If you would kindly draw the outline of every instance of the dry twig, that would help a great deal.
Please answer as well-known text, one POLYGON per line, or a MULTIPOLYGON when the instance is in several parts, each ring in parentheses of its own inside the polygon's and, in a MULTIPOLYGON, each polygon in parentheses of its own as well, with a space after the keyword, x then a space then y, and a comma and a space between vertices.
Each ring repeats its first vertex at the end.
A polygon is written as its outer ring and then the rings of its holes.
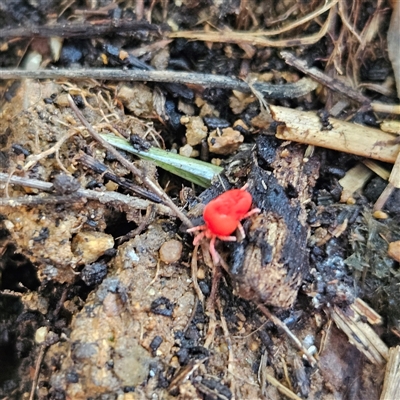
POLYGON ((314 367, 317 363, 315 359, 308 351, 301 342, 289 329, 282 321, 269 311, 266 307, 262 305, 258 305, 258 307, 265 316, 269 319, 277 326, 283 330, 287 335, 294 343, 299 350, 303 352, 311 366, 313 366, 314 367))
POLYGON ((275 387, 283 394, 287 397, 293 400, 302 400, 302 399, 285 386, 281 384, 278 380, 271 375, 267 373, 267 365, 268 357, 266 351, 261 357, 260 365, 258 373, 262 391, 267 382, 271 385, 275 387))
MULTIPOLYGON (((381 194, 376 202, 374 206, 374 212, 382 209, 392 193, 393 193, 394 189, 400 189, 400 152, 399 152, 396 159, 393 167, 389 177, 389 182, 385 189, 381 194)), ((397 142, 397 140, 394 141, 397 142)))
POLYGON ((63 22, 57 23, 52 23, 48 25, 36 26, 27 26, 15 28, 9 28, 0 29, 0 39, 19 37, 17 38, 37 38, 56 37, 71 38, 73 37, 86 38, 105 35, 114 32, 119 34, 123 32, 127 33, 142 30, 152 31, 158 33, 160 28, 156 25, 152 25, 144 21, 130 20, 123 21, 123 20, 118 21, 114 20, 106 20, 102 23, 98 23, 94 24, 90 23, 67 23, 63 22))
POLYGON ((384 342, 380 338, 370 326, 361 320, 361 316, 354 310, 350 308, 343 310, 335 306, 329 313, 332 318, 340 330, 341 329, 347 336, 350 343, 357 347, 357 349, 361 352, 375 365, 384 365, 389 356, 388 349, 384 342))
POLYGON ((77 130, 72 132, 68 132, 65 134, 57 141, 55 145, 44 151, 38 154, 28 156, 26 160, 26 164, 24 165, 23 170, 26 171, 30 170, 36 163, 54 153, 56 154, 56 158, 58 163, 60 167, 67 175, 71 173, 64 167, 59 158, 59 151, 61 147, 66 141, 77 133, 77 130))
POLYGON ((323 72, 314 67, 308 67, 307 63, 303 60, 297 58, 291 53, 283 50, 280 54, 284 59, 287 64, 292 66, 296 68, 318 82, 332 90, 340 93, 343 95, 364 105, 369 106, 370 102, 370 99, 364 96, 358 91, 347 85, 343 82, 329 76, 323 72))
POLYGON ((126 179, 120 177, 111 172, 106 166, 97 160, 82 151, 75 159, 82 164, 87 167, 106 178, 116 183, 123 188, 131 191, 141 196, 157 203, 161 202, 160 197, 151 192, 146 189, 134 184, 130 181, 126 179))
MULTIPOLYGON (((247 93, 251 93, 251 89, 247 83, 241 80, 220 75, 192 73, 175 71, 157 71, 135 70, 109 69, 55 70, 38 70, 34 71, 24 70, 0 70, 0 79, 22 79, 26 78, 35 79, 87 79, 148 82, 177 83, 219 88, 241 91, 247 93)), ((254 88, 268 98, 279 99, 300 97, 305 95, 316 89, 317 85, 314 81, 308 78, 304 78, 295 83, 281 84, 274 84, 259 82, 253 84, 254 88)))
POLYGON ((351 199, 353 199, 353 194, 364 187, 367 182, 374 173, 362 163, 357 163, 354 167, 347 171, 344 177, 339 180, 339 182, 343 189, 341 195, 340 202, 346 203, 351 199))
POLYGON ((391 1, 393 8, 390 23, 387 35, 388 49, 388 53, 392 66, 396 82, 397 92, 398 97, 400 98, 400 54, 399 49, 400 33, 399 29, 400 21, 400 2, 397 0, 393 0, 391 1))
MULTIPOLYGON (((333 0, 323 6, 322 12, 329 10, 328 16, 319 32, 307 36, 276 40, 267 39, 268 36, 276 35, 299 25, 296 23, 280 30, 251 32, 240 32, 227 30, 218 32, 190 31, 181 31, 173 32, 168 34, 168 38, 185 38, 191 40, 199 40, 207 42, 228 43, 235 43, 239 45, 248 44, 257 46, 272 47, 285 47, 306 45, 310 45, 315 43, 325 36, 336 13, 336 4, 338 0, 333 0)), ((299 24, 306 22, 310 19, 310 15, 304 18, 299 20, 299 24)), ((314 17, 316 12, 310 14, 314 17)))
POLYGON ((389 348, 389 359, 386 368, 384 383, 381 395, 380 400, 391 400, 399 397, 400 389, 400 346, 389 348))
POLYGON ((400 145, 392 141, 397 136, 376 129, 347 122, 332 118, 328 118, 333 128, 330 130, 322 130, 323 126, 319 117, 315 112, 308 112, 277 106, 269 105, 275 120, 285 124, 278 126, 276 135, 279 139, 288 140, 321 147, 374 159, 390 163, 394 163, 400 150, 400 145))
POLYGON ((204 296, 198 284, 197 278, 198 266, 197 260, 198 260, 197 256, 198 252, 199 244, 198 244, 193 248, 191 267, 191 273, 193 285, 194 289, 201 304, 204 306, 204 296))
MULTIPOLYGON (((134 209, 146 210, 150 205, 154 205, 156 212, 163 215, 172 216, 172 210, 168 207, 162 204, 156 204, 146 200, 135 197, 124 195, 120 193, 107 191, 101 192, 85 189, 78 189, 74 194, 74 196, 64 196, 66 202, 76 201, 81 198, 85 198, 98 201, 107 205, 120 204, 125 205, 134 209)), ((48 192, 53 191, 53 186, 51 183, 23 177, 13 176, 10 177, 8 174, 0 173, 0 182, 18 185, 37 189, 48 192)), ((0 206, 2 205, 17 206, 23 204, 34 204, 39 201, 41 205, 47 200, 52 203, 61 201, 60 196, 55 196, 53 197, 58 197, 58 201, 50 200, 53 196, 46 197, 36 196, 23 196, 16 199, 11 198, 5 199, 0 199, 0 206)))

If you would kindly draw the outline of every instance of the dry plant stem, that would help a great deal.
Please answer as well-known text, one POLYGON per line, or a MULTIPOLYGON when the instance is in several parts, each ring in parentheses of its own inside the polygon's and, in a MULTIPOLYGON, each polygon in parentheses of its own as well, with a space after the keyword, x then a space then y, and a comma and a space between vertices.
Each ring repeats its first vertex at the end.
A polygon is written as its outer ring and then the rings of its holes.
POLYGON ((147 53, 151 53, 156 51, 160 49, 166 48, 172 41, 173 40, 160 40, 147 45, 142 45, 139 47, 135 49, 129 51, 129 54, 135 57, 140 57, 146 54, 147 53))
POLYGON ((38 382, 40 372, 40 368, 46 351, 47 347, 45 344, 41 344, 40 347, 39 353, 36 361, 35 368, 34 376, 32 382, 31 390, 29 398, 29 400, 34 400, 35 396, 35 393, 38 382))
POLYGON ((356 298, 356 299, 353 304, 349 305, 351 309, 356 312, 363 317, 367 318, 368 322, 372 325, 382 325, 383 321, 381 316, 379 314, 360 298, 356 298))
POLYGON ((317 363, 315 359, 308 351, 303 345, 300 340, 296 337, 282 321, 274 315, 264 306, 260 304, 259 303, 258 307, 263 314, 269 319, 277 326, 285 331, 285 332, 288 336, 295 344, 299 350, 303 352, 310 364, 310 365, 314 367, 317 363))
POLYGON ((38 180, 29 178, 16 176, 14 175, 10 176, 9 174, 1 173, 0 174, 0 182, 6 183, 9 184, 14 184, 24 186, 31 188, 38 189, 42 191, 52 191, 53 189, 53 184, 48 182, 38 180))
POLYGON ((331 317, 338 327, 340 329, 347 335, 349 342, 355 346, 362 353, 367 357, 370 362, 376 365, 381 366, 385 364, 388 357, 388 349, 380 338, 369 325, 361 321, 361 319, 359 315, 349 308, 342 310, 335 306, 334 308, 329 311, 331 317))
POLYGON ((156 271, 154 277, 147 286, 146 285, 145 291, 157 281, 159 275, 160 265, 160 260, 158 260, 156 267, 156 271))
MULTIPOLYGON (((22 79, 26 78, 35 79, 87 79, 148 82, 173 83, 196 85, 241 91, 247 93, 251 93, 251 89, 247 83, 241 80, 220 75, 191 73, 174 71, 156 71, 134 70, 108 69, 56 70, 39 70, 35 71, 23 70, 0 70, 0 79, 22 79)), ((302 78, 298 82, 279 85, 259 82, 252 84, 255 88, 268 98, 277 99, 289 99, 303 96, 316 89, 317 85, 314 81, 308 78, 302 78)))
POLYGON ((362 104, 363 105, 370 106, 371 100, 364 96, 358 91, 354 89, 342 82, 338 80, 327 75, 321 71, 314 67, 308 67, 307 63, 303 60, 297 58, 291 53, 283 50, 280 54, 284 59, 287 64, 292 66, 296 68, 318 82, 330 89, 340 93, 345 96, 362 104))
POLYGON ((38 26, 0 29, 0 38, 4 39, 17 37, 20 38, 43 38, 56 36, 66 38, 70 38, 74 37, 85 38, 100 36, 111 33, 116 32, 120 33, 125 32, 131 32, 139 30, 144 30, 156 32, 158 33, 159 29, 158 25, 152 25, 144 21, 121 20, 117 21, 108 19, 101 23, 92 24, 90 23, 67 23, 63 22, 46 25, 38 26))
POLYGON ((22 297, 23 295, 23 293, 12 291, 14 290, 7 289, 3 289, 5 290, 0 290, 0 294, 2 295, 9 296, 18 297, 22 297))
POLYGON ((121 244, 136 236, 141 234, 154 220, 156 213, 153 205, 152 204, 147 207, 146 213, 143 219, 140 224, 135 230, 131 231, 127 234, 118 238, 118 244, 121 244))
POLYGON ((197 257, 199 245, 198 243, 194 248, 192 255, 191 267, 191 271, 193 286, 198 298, 202 305, 204 305, 204 296, 198 284, 197 278, 198 266, 198 259, 197 257))
POLYGON ((400 2, 397 0, 392 0, 391 4, 393 8, 389 28, 387 34, 388 52, 389 58, 391 62, 394 73, 396 83, 397 91, 398 98, 400 98, 400 53, 399 51, 400 33, 399 27, 400 23, 400 2))
MULTIPOLYGON (((65 196, 67 202, 76 201, 82 197, 87 199, 96 200, 104 204, 122 204, 136 209, 147 210, 149 205, 154 205, 156 212, 163 215, 171 216, 172 213, 170 208, 162 204, 155 204, 147 200, 137 198, 131 196, 127 196, 117 192, 101 192, 85 189, 80 189, 74 193, 74 196, 65 196)), ((10 182, 8 183, 37 189, 48 192, 53 190, 53 186, 51 183, 23 177, 13 176, 10 178, 9 174, 0 173, 0 182, 10 182)), ((16 199, 0 199, 0 205, 18 206, 19 204, 14 201, 21 201, 21 204, 35 204, 35 201, 43 205, 44 200, 51 197, 29 196, 23 196, 16 199)), ((57 197, 60 199, 61 195, 57 197)), ((55 202, 50 200, 49 200, 49 202, 55 202)))
POLYGON ((272 36, 280 34, 289 31, 310 21, 315 19, 320 15, 332 8, 339 0, 334 0, 330 2, 325 2, 320 8, 315 10, 309 14, 290 23, 280 28, 274 30, 268 31, 254 32, 248 33, 255 36, 272 36))
POLYGON ((187 332, 187 331, 193 320, 197 312, 197 308, 199 301, 198 297, 195 297, 194 306, 193 304, 192 311, 190 317, 187 322, 183 330, 183 332, 187 332))
POLYGON ((390 172, 379 163, 369 159, 366 159, 361 162, 377 175, 383 179, 388 181, 390 174, 390 172))
MULTIPOLYGON (((76 131, 72 132, 69 132, 64 135, 57 141, 55 145, 39 154, 33 155, 28 156, 26 162, 26 163, 23 168, 24 172, 29 170, 38 162, 42 159, 54 153, 58 156, 58 153, 61 147, 64 143, 66 141, 77 133, 76 131)), ((69 173, 61 163, 61 162, 58 157, 57 161, 66 174, 70 174, 69 173)))
POLYGON ((216 319, 215 310, 214 310, 207 312, 207 315, 209 319, 208 327, 205 339, 204 346, 207 350, 209 348, 214 341, 216 328, 217 328, 217 323, 216 319))
POLYGON ((382 209, 392 193, 393 193, 394 189, 400 189, 400 151, 396 159, 389 178, 389 183, 379 197, 374 206, 374 212, 382 209))
POLYGON ((53 312, 53 316, 56 317, 57 317, 62 307, 63 307, 67 297, 69 289, 67 288, 65 288, 62 293, 60 298, 57 303, 57 305, 54 311, 53 312))
POLYGON ((214 265, 212 269, 212 284, 211 288, 210 295, 207 301, 207 310, 210 311, 215 312, 215 303, 217 298, 218 290, 219 283, 222 275, 219 265, 214 265))
POLYGON ((134 184, 130 181, 120 177, 114 174, 103 164, 94 158, 82 152, 75 158, 75 159, 87 167, 106 178, 116 183, 120 186, 133 192, 141 196, 157 203, 161 202, 161 199, 153 193, 144 188, 134 184))
POLYGON ((346 2, 342 1, 344 0, 339 0, 338 5, 339 10, 339 14, 343 23, 347 28, 356 38, 361 45, 362 45, 362 40, 360 36, 356 31, 355 29, 350 23, 346 14, 346 11, 344 7, 346 2))
POLYGON ((218 311, 220 315, 221 325, 224 335, 228 349, 228 371, 232 377, 229 378, 230 384, 230 389, 232 393, 235 393, 235 379, 231 379, 235 376, 234 369, 234 363, 235 359, 232 347, 232 342, 231 337, 226 320, 224 316, 223 309, 221 305, 220 299, 218 297, 217 302, 218 311))
POLYGON ((339 182, 343 189, 341 195, 340 202, 346 203, 350 199, 352 198, 354 193, 363 188, 369 179, 374 173, 362 163, 358 163, 356 166, 347 171, 344 177, 339 180, 339 182))
POLYGON ((388 183, 388 184, 379 197, 375 204, 374 203, 373 211, 380 211, 384 206, 389 198, 393 192, 395 188, 391 183, 388 183))
POLYGON ((381 395, 380 400, 389 400, 398 398, 400 391, 400 346, 389 348, 389 359, 386 368, 384 383, 381 395))
MULTIPOLYGON (((280 359, 284 375, 286 383, 286 386, 292 391, 293 391, 293 387, 290 380, 289 375, 289 374, 286 361, 284 357, 282 356, 281 355, 280 359)), ((294 365, 293 366, 294 368, 294 365)))
POLYGON ((400 150, 400 145, 396 143, 392 143, 397 136, 383 131, 331 118, 329 120, 333 127, 331 130, 322 130, 322 125, 320 119, 316 113, 303 111, 277 106, 270 105, 271 112, 275 121, 279 121, 285 124, 278 127, 276 137, 280 139, 293 141, 311 145, 317 146, 374 159, 390 163, 394 163, 400 150))
POLYGON ((326 35, 336 12, 336 0, 329 3, 330 12, 325 22, 319 32, 308 36, 277 40, 272 40, 266 37, 270 31, 266 31, 267 35, 264 35, 263 32, 257 32, 253 34, 249 32, 225 31, 215 31, 211 32, 195 31, 183 31, 173 32, 168 34, 168 38, 184 38, 192 40, 199 40, 207 42, 228 43, 235 43, 239 45, 248 44, 255 46, 274 47, 286 47, 306 45, 310 45, 317 42, 326 35))
POLYGON ((78 118, 95 140, 98 142, 116 158, 119 162, 137 177, 142 180, 145 185, 154 193, 161 198, 166 205, 170 207, 174 214, 178 218, 189 227, 193 226, 191 222, 173 202, 163 190, 154 182, 140 170, 127 160, 112 146, 97 133, 88 122, 78 108, 69 94, 68 99, 70 106, 78 118))
POLYGON ((218 267, 214 265, 211 259, 209 245, 209 241, 202 240, 201 244, 202 252, 205 264, 207 265, 212 272, 212 285, 211 292, 209 298, 206 303, 206 312, 209 318, 209 323, 206 336, 204 347, 209 348, 214 341, 215 334, 217 326, 217 320, 215 312, 215 298, 218 284, 221 273, 218 267))
POLYGON ((302 400, 302 399, 285 386, 281 384, 278 380, 271 375, 265 372, 264 371, 264 376, 266 380, 270 384, 275 387, 283 394, 287 397, 293 400, 302 400))
POLYGON ((42 196, 26 195, 28 196, 16 197, 0 198, 0 206, 7 206, 16 207, 26 205, 34 206, 41 205, 47 205, 65 203, 69 203, 71 204, 85 201, 85 199, 81 197, 71 195, 67 196, 42 196))
POLYGON ((395 188, 399 189, 400 187, 400 151, 393 166, 391 173, 389 177, 389 183, 393 185, 395 188))
POLYGON ((371 104, 372 108, 373 111, 378 112, 391 114, 395 114, 399 115, 400 113, 400 105, 396 104, 388 104, 376 102, 372 102, 371 104))

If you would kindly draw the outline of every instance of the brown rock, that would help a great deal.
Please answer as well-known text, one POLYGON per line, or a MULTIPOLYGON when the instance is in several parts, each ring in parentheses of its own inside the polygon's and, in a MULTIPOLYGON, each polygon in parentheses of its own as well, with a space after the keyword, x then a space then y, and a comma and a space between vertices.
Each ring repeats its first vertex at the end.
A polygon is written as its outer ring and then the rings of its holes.
POLYGON ((244 137, 237 131, 229 127, 222 130, 222 134, 218 133, 221 131, 216 130, 211 132, 208 139, 208 143, 210 151, 217 154, 227 155, 232 153, 236 151, 241 143, 244 141, 244 137))
POLYGON ((97 260, 101 256, 103 255, 106 250, 113 248, 114 244, 114 240, 112 236, 101 232, 88 231, 84 232, 84 231, 77 234, 72 241, 72 251, 76 257, 80 257, 80 264, 89 264, 97 260))

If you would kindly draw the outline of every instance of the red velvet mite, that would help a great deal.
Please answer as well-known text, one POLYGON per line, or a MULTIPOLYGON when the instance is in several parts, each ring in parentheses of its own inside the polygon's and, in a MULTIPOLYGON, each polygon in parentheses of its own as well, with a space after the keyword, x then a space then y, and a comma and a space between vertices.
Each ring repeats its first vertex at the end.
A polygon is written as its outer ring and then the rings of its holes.
POLYGON ((257 208, 250 210, 252 203, 252 197, 250 193, 245 190, 247 186, 246 184, 242 189, 236 189, 228 190, 211 201, 205 206, 203 214, 205 225, 198 226, 187 230, 189 232, 202 231, 195 236, 193 243, 195 245, 199 243, 204 237, 211 239, 210 244, 210 250, 214 263, 217 264, 219 260, 219 256, 215 248, 215 242, 217 238, 224 241, 237 241, 236 236, 230 236, 238 227, 243 237, 246 236, 240 221, 256 213, 261 212, 257 208))

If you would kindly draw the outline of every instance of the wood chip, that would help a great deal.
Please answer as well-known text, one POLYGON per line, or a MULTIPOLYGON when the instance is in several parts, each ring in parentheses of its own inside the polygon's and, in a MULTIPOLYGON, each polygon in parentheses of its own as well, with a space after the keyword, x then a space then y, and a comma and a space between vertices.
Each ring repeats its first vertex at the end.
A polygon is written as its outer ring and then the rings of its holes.
POLYGON ((375 129, 331 118, 328 119, 333 128, 330 130, 322 130, 323 127, 320 119, 315 112, 309 112, 271 105, 270 107, 274 120, 285 123, 278 127, 276 136, 280 139, 294 141, 302 143, 321 147, 383 161, 394 164, 400 149, 400 145, 392 142, 397 136, 375 129))

